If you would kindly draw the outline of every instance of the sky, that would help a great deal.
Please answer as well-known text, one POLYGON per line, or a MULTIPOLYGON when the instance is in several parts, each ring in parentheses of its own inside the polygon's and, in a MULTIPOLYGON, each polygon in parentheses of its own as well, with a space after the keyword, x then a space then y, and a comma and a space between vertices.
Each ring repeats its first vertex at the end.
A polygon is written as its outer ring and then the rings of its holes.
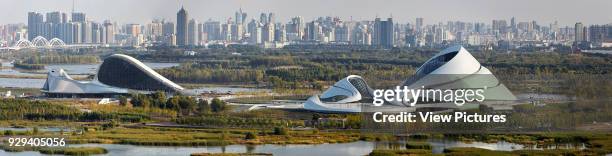
MULTIPOLYGON (((86 13, 89 19, 96 21, 110 20, 122 23, 146 23, 154 19, 165 19, 174 22, 178 9, 183 5, 187 11, 190 17, 202 22, 209 19, 224 21, 233 16, 235 11, 241 8, 248 13, 248 19, 257 18, 263 12, 275 12, 277 21, 285 23, 293 16, 302 16, 306 21, 310 21, 317 17, 324 16, 339 17, 344 20, 372 20, 376 17, 386 18, 393 17, 394 21, 402 23, 414 23, 416 17, 423 17, 426 25, 449 21, 482 22, 489 23, 494 19, 504 19, 509 21, 511 17, 516 17, 517 21, 530 21, 535 20, 540 24, 546 24, 558 21, 560 25, 572 25, 577 22, 581 22, 585 24, 607 24, 612 23, 612 0, 75 0, 74 11, 86 13)), ((54 11, 72 12, 73 0, 0 0, 0 24, 27 23, 27 12, 33 11, 44 13, 54 11)))

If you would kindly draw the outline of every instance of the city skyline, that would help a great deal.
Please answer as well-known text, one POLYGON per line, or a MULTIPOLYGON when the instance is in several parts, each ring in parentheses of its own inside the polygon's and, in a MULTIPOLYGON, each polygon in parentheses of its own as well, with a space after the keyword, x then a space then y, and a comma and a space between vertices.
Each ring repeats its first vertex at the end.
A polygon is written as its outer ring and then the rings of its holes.
MULTIPOLYGON (((370 20, 376 17, 393 17, 397 23, 414 23, 415 18, 420 17, 425 18, 424 24, 432 24, 449 21, 485 22, 498 19, 509 19, 513 17, 521 21, 537 21, 541 23, 551 23, 557 20, 560 25, 572 25, 578 21, 587 24, 608 24, 612 22, 612 17, 603 16, 612 12, 607 6, 612 6, 612 1, 593 1, 583 2, 573 1, 569 2, 565 1, 561 2, 548 0, 534 2, 525 0, 513 1, 497 1, 493 2, 482 0, 470 0, 475 3, 459 2, 446 0, 426 1, 394 1, 376 2, 361 0, 347 2, 343 0, 333 1, 286 1, 274 0, 250 1, 232 0, 228 1, 210 0, 203 1, 185 0, 181 1, 165 0, 134 0, 127 1, 111 0, 81 1, 76 0, 74 11, 86 13, 90 19, 95 21, 110 20, 122 23, 146 23, 154 19, 165 19, 171 21, 175 20, 176 11, 183 5, 190 13, 190 18, 202 21, 210 19, 224 21, 233 16, 234 12, 240 8, 251 15, 255 15, 265 12, 271 12, 275 13, 279 22, 287 22, 294 16, 303 16, 307 21, 324 16, 340 17, 345 20, 370 20), (130 16, 124 16, 129 10, 130 16), (140 6, 138 9, 133 6, 140 6), (114 11, 109 11, 110 7, 114 11)), ((27 12, 48 12, 55 11, 72 12, 72 0, 50 0, 46 1, 30 0, 9 0, 0 7, 3 12, 12 15, 0 18, 0 24, 27 23, 27 12)), ((258 16, 249 16, 247 21, 258 16)))

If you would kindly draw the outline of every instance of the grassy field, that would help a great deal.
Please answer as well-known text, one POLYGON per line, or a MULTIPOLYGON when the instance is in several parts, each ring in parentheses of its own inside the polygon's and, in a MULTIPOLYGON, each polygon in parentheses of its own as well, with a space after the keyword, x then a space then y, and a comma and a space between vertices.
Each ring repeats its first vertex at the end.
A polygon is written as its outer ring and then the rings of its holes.
POLYGON ((33 151, 37 151, 43 154, 58 155, 86 155, 105 154, 109 152, 105 149, 100 147, 11 147, 4 145, 0 145, 0 148, 8 152, 14 152, 33 151))
POLYGON ((143 145, 166 146, 215 146, 233 144, 311 144, 334 143, 351 142, 356 141, 363 137, 357 132, 321 132, 315 133, 312 131, 291 131, 286 135, 277 135, 273 134, 272 130, 258 130, 244 129, 238 130, 234 129, 230 130, 218 129, 199 129, 177 128, 116 128, 111 130, 101 131, 88 131, 81 135, 74 135, 68 136, 70 143, 111 143, 122 144, 143 145), (256 139, 245 139, 245 135, 249 132, 253 133, 257 135, 256 139))

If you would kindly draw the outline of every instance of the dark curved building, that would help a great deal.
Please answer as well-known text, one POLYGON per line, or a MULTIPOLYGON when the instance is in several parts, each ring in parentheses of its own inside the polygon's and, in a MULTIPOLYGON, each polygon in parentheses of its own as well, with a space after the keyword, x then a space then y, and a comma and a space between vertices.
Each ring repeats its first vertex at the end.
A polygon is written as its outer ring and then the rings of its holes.
POLYGON ((115 54, 105 59, 98 69, 97 80, 102 83, 111 86, 135 90, 148 91, 156 91, 160 90, 168 92, 178 92, 183 90, 182 87, 167 79, 156 72, 139 61, 129 56, 121 54, 115 54))
POLYGON ((112 97, 118 95, 123 95, 128 94, 129 90, 142 91, 162 91, 174 93, 175 92, 181 92, 185 89, 162 76, 141 62, 129 56, 121 54, 114 54, 104 60, 99 68, 96 76, 93 81, 78 81, 73 79, 62 69, 53 69, 48 72, 47 80, 41 90, 49 97, 112 97))

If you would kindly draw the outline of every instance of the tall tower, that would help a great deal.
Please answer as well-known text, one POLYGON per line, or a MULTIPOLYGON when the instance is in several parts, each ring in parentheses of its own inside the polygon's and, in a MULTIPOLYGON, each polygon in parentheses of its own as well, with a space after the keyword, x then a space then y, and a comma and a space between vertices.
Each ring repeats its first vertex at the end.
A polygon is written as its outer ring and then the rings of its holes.
POLYGON ((176 30, 177 34, 176 37, 177 45, 179 46, 183 46, 187 45, 188 37, 187 33, 188 25, 188 15, 186 11, 182 6, 181 8, 177 14, 177 25, 176 30))
POLYGON ((575 27, 575 40, 573 41, 578 42, 584 41, 584 35, 583 30, 584 28, 582 23, 581 22, 577 22, 579 23, 576 23, 574 29, 575 27))
POLYGON ((424 18, 416 18, 416 30, 419 32, 423 31, 422 30, 424 18))
POLYGON ((33 12, 29 12, 28 15, 28 39, 31 40, 36 37, 39 36, 41 36, 42 32, 40 28, 42 27, 43 20, 43 16, 41 13, 33 12))

